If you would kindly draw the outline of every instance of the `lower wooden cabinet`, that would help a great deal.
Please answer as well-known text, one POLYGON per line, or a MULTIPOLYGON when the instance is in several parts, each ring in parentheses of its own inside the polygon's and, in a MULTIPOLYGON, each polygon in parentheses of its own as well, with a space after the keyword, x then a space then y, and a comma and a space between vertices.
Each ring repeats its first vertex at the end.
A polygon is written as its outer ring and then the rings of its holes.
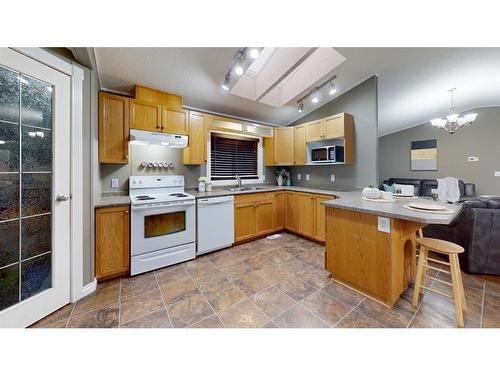
POLYGON ((95 271, 97 280, 99 281, 128 274, 130 267, 130 210, 128 205, 99 208, 95 209, 95 271))
POLYGON ((298 222, 297 231, 300 233, 309 237, 314 237, 315 230, 314 226, 315 222, 314 217, 315 212, 314 195, 305 193, 297 193, 297 210, 298 222))
POLYGON ((279 192, 275 192, 274 202, 275 216, 275 231, 283 230, 285 227, 285 203, 284 199, 285 199, 284 195, 285 195, 283 191, 277 191, 279 192))
POLYGON ((251 202, 238 203, 236 198, 235 201, 234 211, 235 209, 234 218, 235 227, 234 232, 235 238, 235 242, 238 242, 248 240, 254 237, 256 232, 255 225, 255 204, 251 202))
POLYGON ((296 232, 298 227, 297 208, 296 193, 292 191, 285 191, 285 228, 296 232))
POLYGON ((239 242, 248 240, 252 238, 269 234, 275 232, 275 219, 274 192, 266 192, 264 193, 258 193, 238 195, 235 196, 235 242, 239 242))
POLYGON ((285 194, 285 229, 289 230, 319 241, 325 241, 325 208, 320 202, 336 198, 333 196, 298 192, 288 191, 285 194))
POLYGON ((277 191, 279 192, 254 193, 235 195, 234 217, 235 225, 235 243, 246 241, 285 229, 319 241, 325 242, 325 207, 320 204, 324 201, 336 198, 333 196, 290 191, 277 191))

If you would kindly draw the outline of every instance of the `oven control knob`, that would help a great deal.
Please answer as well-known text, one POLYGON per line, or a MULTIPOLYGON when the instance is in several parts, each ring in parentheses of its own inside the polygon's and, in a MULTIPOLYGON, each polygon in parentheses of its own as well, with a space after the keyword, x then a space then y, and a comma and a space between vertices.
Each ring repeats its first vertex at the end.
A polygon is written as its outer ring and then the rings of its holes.
POLYGON ((149 168, 153 168, 153 166, 154 166, 152 162, 149 162, 148 165, 149 168))
POLYGON ((169 168, 172 169, 174 168, 174 166, 172 162, 171 161, 168 165, 169 168))
POLYGON ((141 167, 146 168, 148 164, 146 164, 148 163, 144 161, 141 163, 141 167))
POLYGON ((158 167, 161 168, 165 167, 164 166, 164 165, 161 161, 159 164, 158 162, 158 167))
POLYGON ((156 168, 158 167, 158 163, 154 162, 156 163, 153 163, 153 167, 156 168))

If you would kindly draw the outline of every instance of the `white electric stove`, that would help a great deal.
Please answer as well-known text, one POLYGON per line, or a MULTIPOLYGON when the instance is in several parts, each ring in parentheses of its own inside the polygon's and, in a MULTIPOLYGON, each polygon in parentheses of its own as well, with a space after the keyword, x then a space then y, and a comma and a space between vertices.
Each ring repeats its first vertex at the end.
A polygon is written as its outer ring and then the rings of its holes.
POLYGON ((131 201, 131 276, 195 258, 196 252, 196 214, 195 197, 184 192, 184 177, 176 175, 168 175, 164 176, 131 176, 129 183, 129 193, 131 201))

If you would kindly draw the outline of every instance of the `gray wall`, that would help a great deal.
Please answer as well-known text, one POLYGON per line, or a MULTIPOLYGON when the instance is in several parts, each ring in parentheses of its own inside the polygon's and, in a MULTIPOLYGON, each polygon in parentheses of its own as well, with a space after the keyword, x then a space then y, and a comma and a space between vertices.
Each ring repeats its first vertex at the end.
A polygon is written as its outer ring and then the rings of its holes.
POLYGON ((380 181, 389 177, 436 178, 451 176, 476 184, 477 194, 482 195, 500 195, 500 177, 494 177, 494 171, 500 171, 500 152, 499 148, 500 132, 500 107, 478 108, 471 111, 479 114, 472 126, 463 128, 453 135, 449 135, 442 130, 436 129, 427 123, 381 137, 379 141, 379 161, 380 181), (438 157, 438 171, 410 171, 410 141, 427 139, 437 139, 438 157), (479 162, 467 162, 469 156, 479 156, 479 162))
POLYGON ((377 77, 373 76, 359 85, 291 124, 296 125, 343 112, 349 113, 354 116, 355 130, 355 161, 354 165, 316 166, 302 166, 286 167, 285 169, 290 170, 292 175, 292 184, 299 186, 350 187, 362 187, 378 181, 378 164, 377 160, 378 148, 378 114, 377 77), (331 183, 330 178, 333 173, 337 181, 331 183), (305 180, 305 174, 310 174, 310 181, 305 180), (302 174, 302 180, 297 180, 297 174, 302 174))

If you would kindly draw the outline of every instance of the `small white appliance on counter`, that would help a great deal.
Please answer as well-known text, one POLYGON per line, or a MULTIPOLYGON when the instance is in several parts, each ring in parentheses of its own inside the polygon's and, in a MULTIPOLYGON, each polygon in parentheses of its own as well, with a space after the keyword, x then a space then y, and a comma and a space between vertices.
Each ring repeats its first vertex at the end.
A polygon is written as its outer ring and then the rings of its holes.
POLYGON ((184 177, 176 175, 165 175, 161 176, 131 176, 129 181, 131 205, 131 276, 195 258, 196 254, 196 234, 195 230, 196 220, 195 197, 184 192, 184 177))
POLYGON ((223 197, 203 198, 197 199, 197 229, 198 233, 197 248, 197 253, 202 254, 231 246, 234 242, 234 196, 221 196, 223 197))

